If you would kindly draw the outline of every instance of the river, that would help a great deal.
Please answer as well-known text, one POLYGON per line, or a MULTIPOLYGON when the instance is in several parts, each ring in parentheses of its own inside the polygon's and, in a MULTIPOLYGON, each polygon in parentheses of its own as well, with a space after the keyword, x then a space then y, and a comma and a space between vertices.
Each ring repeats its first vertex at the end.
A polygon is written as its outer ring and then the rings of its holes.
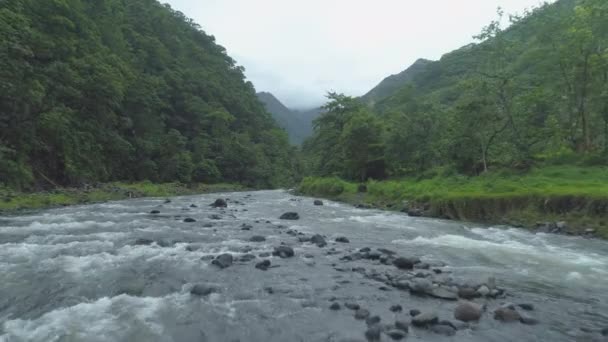
MULTIPOLYGON (((298 197, 279 190, 205 195, 172 198, 170 204, 159 198, 137 199, 38 211, 25 214, 0 217, 0 341, 134 341, 365 341, 366 322, 354 319, 353 312, 342 305, 353 301, 381 318, 382 324, 391 324, 397 319, 408 319, 410 309, 436 312, 440 319, 454 321, 453 312, 457 302, 414 295, 384 284, 368 274, 408 272, 368 259, 343 260, 362 248, 385 248, 407 257, 417 257, 438 271, 420 270, 421 276, 452 283, 481 283, 494 276, 499 287, 506 289, 506 298, 479 298, 474 301, 488 306, 480 321, 461 328, 452 336, 441 335, 427 329, 410 327, 407 341, 605 341, 600 331, 608 326, 608 242, 599 240, 533 233, 509 227, 485 227, 480 225, 423 218, 412 218, 400 213, 360 209, 344 204, 326 201, 324 206, 314 206, 312 198, 298 197), (540 321, 536 326, 495 321, 491 312, 504 302, 533 304, 535 310, 525 313, 540 321), (223 253, 231 253, 235 259, 232 266, 222 269, 210 263, 210 258, 223 253), (264 257, 282 243, 295 249, 294 258, 264 257), (325 235, 328 245, 322 248, 297 239, 315 234, 325 235), (190 293, 196 283, 215 289, 209 295, 195 295, 190 293), (217 198, 229 198, 227 210, 208 206, 217 198), (289 211, 300 213, 297 221, 280 220, 279 215, 289 211), (273 265, 266 272, 253 266, 265 258, 273 265), (351 243, 336 243, 334 238, 344 236, 351 243), (397 304, 405 311, 396 313, 388 309, 397 304), (328 309, 333 302, 341 303, 341 310, 328 309), (265 241, 249 242, 254 235, 265 237, 265 241), (240 257, 248 254, 257 257, 252 261, 240 257), (183 222, 188 217, 197 222, 183 222)), ((386 334, 381 341, 391 341, 386 334)))

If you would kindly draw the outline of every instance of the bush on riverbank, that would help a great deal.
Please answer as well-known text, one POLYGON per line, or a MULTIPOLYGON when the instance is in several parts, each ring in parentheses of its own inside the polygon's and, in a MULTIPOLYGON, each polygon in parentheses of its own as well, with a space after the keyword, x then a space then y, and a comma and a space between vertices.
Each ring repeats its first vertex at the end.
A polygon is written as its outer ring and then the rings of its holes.
POLYGON ((148 182, 139 182, 137 183, 109 183, 100 185, 94 188, 83 189, 79 188, 60 188, 45 192, 24 193, 13 191, 7 188, 0 188, 0 211, 9 211, 23 209, 32 209, 90 203, 141 197, 163 197, 185 195, 191 195, 203 193, 246 190, 243 186, 232 184, 199 184, 187 185, 179 183, 167 183, 159 184, 148 182))
POLYGON ((405 206, 427 208, 427 213, 432 216, 492 223, 506 223, 531 227, 540 221, 567 221, 574 230, 595 229, 602 235, 608 238, 608 168, 596 167, 555 166, 538 169, 534 169, 526 173, 518 173, 502 171, 489 173, 476 177, 457 175, 444 176, 439 173, 424 177, 382 181, 367 181, 367 194, 357 194, 357 184, 348 182, 335 178, 305 178, 298 189, 305 194, 330 198, 356 204, 370 204, 378 207, 402 210, 405 206))

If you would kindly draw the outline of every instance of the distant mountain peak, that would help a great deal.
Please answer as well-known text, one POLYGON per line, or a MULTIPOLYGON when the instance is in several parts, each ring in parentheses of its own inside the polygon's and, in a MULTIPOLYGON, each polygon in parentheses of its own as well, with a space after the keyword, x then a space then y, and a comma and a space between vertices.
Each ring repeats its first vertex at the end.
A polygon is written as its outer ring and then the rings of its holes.
POLYGON ((388 76, 375 87, 360 98, 363 102, 373 106, 377 102, 394 94, 402 87, 413 80, 414 77, 424 71, 428 65, 434 62, 430 60, 422 58, 418 58, 411 66, 399 73, 388 76))

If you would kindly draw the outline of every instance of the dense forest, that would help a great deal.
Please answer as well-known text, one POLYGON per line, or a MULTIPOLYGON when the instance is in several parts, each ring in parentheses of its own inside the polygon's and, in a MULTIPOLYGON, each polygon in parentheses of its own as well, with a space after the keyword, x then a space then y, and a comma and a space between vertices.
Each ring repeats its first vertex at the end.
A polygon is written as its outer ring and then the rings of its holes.
POLYGON ((547 4, 517 16, 507 16, 499 10, 497 19, 482 30, 476 38, 478 42, 444 55, 439 61, 418 63, 415 72, 391 78, 390 84, 380 87, 362 100, 338 94, 329 94, 329 102, 325 107, 326 113, 315 121, 315 135, 304 144, 305 160, 311 174, 318 176, 337 176, 353 180, 375 179, 425 173, 430 170, 451 174, 477 175, 493 169, 526 170, 535 165, 559 164, 608 165, 608 3, 604 0, 562 0, 552 4, 547 4), (395 88, 400 79, 403 84, 395 88))
POLYGON ((253 85, 245 80, 242 68, 193 21, 155 0, 3 0, 0 5, 0 182, 15 189, 32 189, 118 180, 134 180, 197 182, 236 182, 248 185, 271 187, 293 182, 297 163, 285 132, 278 128, 256 97, 253 85))

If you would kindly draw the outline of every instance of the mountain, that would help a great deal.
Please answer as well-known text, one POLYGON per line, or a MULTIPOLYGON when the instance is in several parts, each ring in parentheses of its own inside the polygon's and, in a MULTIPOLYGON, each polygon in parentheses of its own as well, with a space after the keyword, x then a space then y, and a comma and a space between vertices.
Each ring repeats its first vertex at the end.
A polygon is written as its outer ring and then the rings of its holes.
POLYGON ((397 92, 402 87, 410 82, 418 75, 423 72, 432 61, 424 59, 418 59, 413 65, 398 74, 389 76, 382 81, 375 87, 366 94, 361 97, 362 101, 372 106, 377 102, 390 96, 397 92))
POLYGON ((295 110, 291 110, 279 101, 273 94, 266 92, 259 92, 257 95, 259 100, 263 103, 266 109, 273 117, 280 127, 284 129, 288 133, 290 142, 294 145, 301 145, 305 139, 312 135, 313 131, 312 123, 314 119, 318 117, 321 112, 321 108, 315 108, 308 110, 299 111, 295 110))
POLYGON ((171 7, 154 0, 63 0, 59 1, 3 0, 0 12, 0 185, 21 189, 57 186, 72 186, 95 182, 148 180, 162 182, 239 182, 250 186, 269 187, 290 183, 295 178, 293 150, 285 134, 257 100, 253 85, 245 80, 243 70, 210 35, 202 31, 199 25, 171 7))
POLYGON ((389 176, 453 174, 479 175, 493 169, 504 169, 520 172, 539 166, 559 164, 592 166, 608 164, 608 17, 608 2, 604 0, 560 0, 550 4, 546 3, 521 15, 509 16, 510 26, 503 28, 506 17, 499 12, 497 19, 479 31, 477 42, 445 54, 437 61, 420 61, 402 73, 388 78, 364 97, 365 102, 335 93, 326 106, 327 112, 318 123, 319 127, 304 152, 313 174, 323 176, 340 176, 356 180, 389 176))

